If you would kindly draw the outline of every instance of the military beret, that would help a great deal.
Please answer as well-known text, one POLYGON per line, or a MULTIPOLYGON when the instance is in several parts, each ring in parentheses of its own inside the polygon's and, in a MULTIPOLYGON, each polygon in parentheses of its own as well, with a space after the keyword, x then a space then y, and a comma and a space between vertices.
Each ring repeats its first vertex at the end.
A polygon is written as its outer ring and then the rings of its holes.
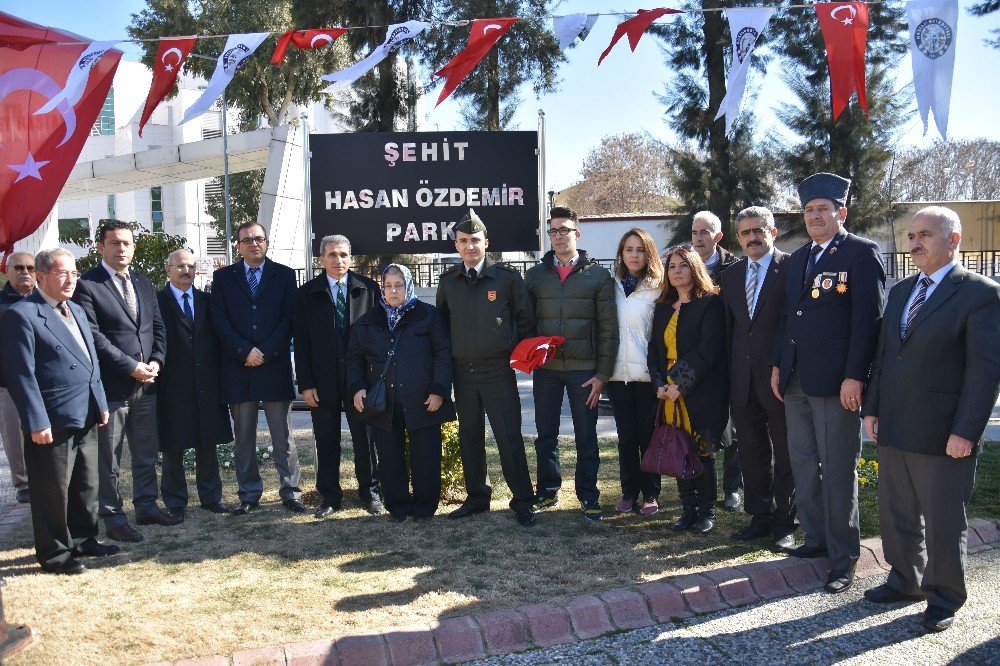
POLYGON ((471 207, 466 214, 458 224, 454 227, 454 231, 469 234, 473 234, 481 232, 486 232, 486 226, 471 207))
POLYGON ((798 185, 798 192, 801 205, 804 206, 814 199, 828 199, 841 206, 846 204, 851 181, 835 174, 821 172, 808 177, 798 185))

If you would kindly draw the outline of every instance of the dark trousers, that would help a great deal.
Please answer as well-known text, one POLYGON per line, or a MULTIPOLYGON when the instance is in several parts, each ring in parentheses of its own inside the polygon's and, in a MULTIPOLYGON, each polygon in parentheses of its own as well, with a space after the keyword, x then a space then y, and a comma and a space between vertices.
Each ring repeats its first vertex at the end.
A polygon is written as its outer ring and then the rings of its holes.
POLYGON ((738 445, 733 441, 735 436, 738 442, 738 428, 735 433, 733 421, 731 418, 722 434, 720 444, 724 448, 722 454, 722 465, 716 465, 722 467, 722 489, 725 494, 737 493, 744 486, 738 445))
POLYGON ((158 429, 156 419, 156 397, 152 385, 143 384, 126 400, 109 402, 109 423, 98 430, 99 456, 99 513, 108 528, 128 523, 119 486, 119 469, 124 444, 127 438, 131 459, 132 483, 132 497, 137 519, 153 514, 159 510, 156 503, 159 493, 156 468, 159 451, 158 429))
POLYGON ((739 434, 737 444, 745 489, 744 510, 756 522, 768 522, 776 539, 795 532, 795 485, 789 457, 785 413, 783 405, 776 409, 766 409, 757 395, 758 383, 752 383, 746 406, 740 407, 732 406, 731 411, 734 424, 739 434))
POLYGON ((73 549, 98 536, 98 443, 97 426, 86 429, 66 430, 53 433, 53 443, 49 445, 32 444, 30 433, 25 433, 25 459, 32 496, 30 505, 37 561, 44 567, 57 567, 71 558, 73 549))
POLYGON ((514 372, 507 367, 497 371, 481 372, 456 371, 454 375, 455 395, 464 478, 468 503, 477 508, 489 508, 492 491, 487 469, 485 435, 485 417, 488 417, 497 443, 503 476, 513 495, 509 506, 516 511, 529 509, 533 501, 534 493, 525 452, 525 446, 521 429, 522 421, 520 401, 514 372))
POLYGON ((661 476, 641 471, 641 460, 647 449, 652 433, 656 409, 659 403, 656 397, 654 388, 651 382, 625 382, 613 381, 608 384, 608 391, 615 419, 618 436, 618 446, 620 477, 623 498, 638 499, 641 492, 642 500, 658 498, 661 488, 661 476))
POLYGON ((340 481, 340 469, 342 450, 341 414, 346 413, 354 451, 354 466, 360 500, 365 503, 370 503, 373 496, 379 496, 378 460, 375 447, 370 440, 370 428, 359 419, 353 405, 346 402, 339 404, 323 404, 310 410, 315 435, 317 460, 316 488, 323 498, 323 504, 331 506, 340 506, 344 495, 340 481))
POLYGON ((688 511, 696 511, 701 518, 715 518, 716 514, 715 505, 717 489, 716 466, 715 456, 699 456, 703 466, 702 473, 691 479, 677 479, 678 492, 684 509, 688 511))
POLYGON ((971 457, 957 459, 947 456, 929 455, 904 451, 884 445, 879 447, 879 514, 885 557, 891 568, 887 582, 895 590, 909 594, 924 593, 929 603, 956 612, 966 601, 965 571, 968 526, 966 512, 974 484, 977 458, 971 457))
POLYGON ((555 497, 561 487, 562 479, 558 448, 558 438, 564 390, 568 396, 574 428, 577 457, 575 476, 576 495, 581 502, 598 501, 597 477, 599 466, 599 454, 596 429, 597 421, 597 409, 587 407, 586 401, 591 389, 580 386, 594 376, 594 371, 557 371, 539 368, 533 372, 533 393, 537 433, 535 445, 537 458, 537 494, 542 497, 555 497))
MULTIPOLYGON (((196 484, 200 505, 205 506, 222 503, 222 486, 216 446, 194 447, 196 484)), ((185 472, 183 464, 184 451, 163 451, 162 456, 162 468, 161 489, 164 505, 172 512, 185 509, 188 503, 188 491, 185 472)))
POLYGON ((392 430, 373 428, 379 461, 384 505, 387 510, 396 518, 432 516, 437 510, 441 492, 441 475, 442 445, 440 424, 412 430, 405 429, 402 407, 398 403, 393 407, 392 430), (407 446, 404 439, 409 434, 409 471, 407 464, 407 446), (413 493, 409 491, 412 471, 413 493))

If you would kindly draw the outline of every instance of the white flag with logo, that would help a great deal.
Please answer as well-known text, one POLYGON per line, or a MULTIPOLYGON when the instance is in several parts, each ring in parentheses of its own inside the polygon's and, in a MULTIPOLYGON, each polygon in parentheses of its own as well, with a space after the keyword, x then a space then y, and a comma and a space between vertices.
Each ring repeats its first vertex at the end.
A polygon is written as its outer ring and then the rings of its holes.
POLYGON ((180 124, 183 124, 205 113, 222 93, 232 80, 236 72, 245 61, 261 44, 268 37, 270 32, 231 35, 227 40, 208 85, 196 102, 187 109, 180 124))
POLYGON ((429 27, 429 23, 413 20, 403 23, 395 24, 388 26, 386 40, 377 47, 363 60, 335 73, 321 76, 321 80, 335 83, 322 91, 331 92, 337 88, 339 84, 343 86, 349 85, 382 62, 386 57, 429 27))
POLYGON ((727 91, 715 117, 717 119, 725 114, 726 133, 729 133, 739 113, 745 88, 746 78, 752 53, 759 36, 775 10, 771 8, 738 8, 725 10, 729 24, 732 40, 732 60, 727 80, 727 91))
POLYGON ((579 37, 581 41, 585 40, 599 17, 598 14, 575 13, 569 15, 552 17, 553 30, 561 50, 565 50, 579 37))
POLYGON ((65 85, 62 90, 51 97, 48 102, 36 111, 33 115, 42 115, 51 111, 64 100, 72 108, 79 101, 85 91, 91 70, 108 50, 112 48, 123 40, 113 40, 111 41, 94 41, 87 46, 74 64, 67 77, 65 85))
POLYGON ((958 8, 957 0, 911 0, 907 6, 914 87, 918 107, 926 136, 929 112, 933 109, 935 124, 942 138, 946 138, 956 48, 958 8))

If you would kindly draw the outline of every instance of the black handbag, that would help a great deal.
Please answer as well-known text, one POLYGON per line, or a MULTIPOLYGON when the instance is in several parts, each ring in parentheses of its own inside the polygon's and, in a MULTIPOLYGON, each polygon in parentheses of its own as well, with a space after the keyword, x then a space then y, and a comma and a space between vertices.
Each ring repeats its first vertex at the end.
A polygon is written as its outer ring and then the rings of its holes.
POLYGON ((367 391, 363 403, 364 410, 359 414, 363 421, 370 423, 386 415, 389 411, 386 381, 386 376, 391 363, 401 334, 397 333, 396 338, 387 356, 381 375, 367 391))

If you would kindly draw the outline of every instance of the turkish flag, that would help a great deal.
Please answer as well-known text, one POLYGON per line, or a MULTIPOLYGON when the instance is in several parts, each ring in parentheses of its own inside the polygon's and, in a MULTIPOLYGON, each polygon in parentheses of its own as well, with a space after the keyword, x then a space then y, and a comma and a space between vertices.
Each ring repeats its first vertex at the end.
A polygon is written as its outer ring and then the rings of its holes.
POLYGON ((517 22, 518 18, 494 18, 490 19, 477 19, 473 21, 468 41, 466 48, 457 54, 442 68, 435 73, 432 78, 446 76, 447 78, 435 107, 450 95, 504 34, 517 22))
POLYGON ((144 126, 155 109, 163 99, 173 88, 181 68, 185 62, 197 41, 197 37, 172 37, 161 39, 155 61, 151 86, 140 119, 138 133, 141 138, 144 126))
POLYGON ((75 164, 105 101, 122 53, 116 50, 108 50, 91 69, 82 95, 74 105, 63 99, 48 113, 32 115, 64 89, 70 71, 88 44, 46 45, 46 42, 88 42, 86 38, 64 31, 36 25, 0 12, 0 45, 9 43, 14 36, 20 48, 0 46, 0 250, 4 253, 4 264, 15 243, 33 233, 49 213, 75 164))
POLYGON ((651 10, 640 9, 636 16, 621 23, 617 26, 610 44, 600 56, 598 64, 602 62, 622 36, 627 34, 632 52, 636 49, 641 37, 653 22, 664 15, 682 13, 679 9, 658 8, 651 10))
POLYGON ((868 105, 865 87, 865 56, 869 18, 867 4, 859 2, 840 3, 836 2, 823 2, 814 4, 826 47, 830 76, 832 109, 834 124, 848 104, 852 93, 857 92, 859 105, 868 117, 868 105))
POLYGON ((283 63, 289 45, 306 50, 322 47, 332 43, 348 30, 344 28, 328 28, 326 29, 312 29, 300 31, 288 31, 279 37, 271 60, 272 64, 280 67, 283 63))

